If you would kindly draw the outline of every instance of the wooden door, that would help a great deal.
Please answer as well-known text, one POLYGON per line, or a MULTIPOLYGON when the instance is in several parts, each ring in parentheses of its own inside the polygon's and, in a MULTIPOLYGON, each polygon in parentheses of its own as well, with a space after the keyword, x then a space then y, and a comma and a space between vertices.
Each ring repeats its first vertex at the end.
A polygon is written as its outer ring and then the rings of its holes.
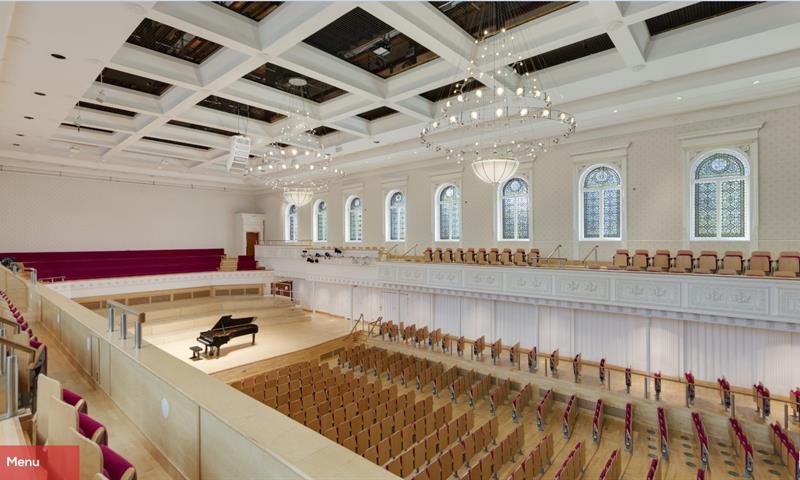
POLYGON ((251 257, 255 255, 255 247, 259 242, 259 232, 246 232, 246 255, 251 257))

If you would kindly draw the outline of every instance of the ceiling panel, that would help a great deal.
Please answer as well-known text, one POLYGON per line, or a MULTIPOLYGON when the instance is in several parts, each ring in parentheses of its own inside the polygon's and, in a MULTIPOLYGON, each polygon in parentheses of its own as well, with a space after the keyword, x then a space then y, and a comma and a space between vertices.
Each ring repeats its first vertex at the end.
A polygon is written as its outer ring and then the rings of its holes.
POLYGON ((221 45, 148 18, 145 18, 129 37, 126 42, 200 65, 211 55, 220 49, 221 45))
POLYGON ((503 28, 510 29, 572 5, 577 2, 527 2, 453 1, 441 2, 429 2, 474 38, 485 38, 493 35, 503 28))
POLYGON ((763 2, 711 1, 705 1, 696 3, 646 20, 646 24, 648 28, 650 35, 653 36, 735 11, 758 4, 763 2))
POLYGON ((318 103, 324 102, 337 97, 346 93, 346 91, 312 78, 273 64, 268 63, 261 66, 244 76, 243 78, 301 97, 310 99, 318 103), (291 83, 293 82, 302 84, 304 81, 306 85, 295 85, 291 83))
POLYGON ((383 78, 388 78, 437 58, 437 55, 407 36, 360 8, 355 8, 304 40, 305 43, 383 78))
POLYGON ((157 96, 161 96, 171 85, 167 83, 116 70, 109 68, 104 68, 100 75, 96 79, 97 82, 108 84, 157 96))
POLYGON ((269 123, 273 123, 278 120, 286 116, 277 113, 217 96, 211 95, 200 102, 196 105, 236 115, 242 117, 242 119, 254 119, 269 123))

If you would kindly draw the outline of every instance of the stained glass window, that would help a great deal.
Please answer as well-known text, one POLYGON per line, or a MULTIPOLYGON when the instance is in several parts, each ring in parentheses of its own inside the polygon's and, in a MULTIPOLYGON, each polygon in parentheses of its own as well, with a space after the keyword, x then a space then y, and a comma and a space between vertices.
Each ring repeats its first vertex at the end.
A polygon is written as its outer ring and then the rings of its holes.
POLYGON ((315 210, 315 236, 314 241, 319 242, 327 242, 327 206, 325 201, 318 201, 315 210))
POLYGON ((503 185, 501 191, 501 227, 503 240, 527 240, 529 231, 528 212, 528 185, 526 181, 520 178, 512 178, 503 185))
POLYGON ((584 175, 581 187, 582 213, 582 238, 589 239, 621 239, 621 178, 617 171, 607 166, 597 166, 592 168, 584 175))
POLYGON ((405 197, 403 193, 398 191, 391 193, 389 198, 387 220, 388 218, 388 241, 404 241, 406 233, 406 210, 405 197))
POLYGON ((448 185, 440 191, 437 201, 439 202, 437 206, 439 214, 438 231, 438 240, 460 240, 460 196, 457 188, 453 185, 448 185))
POLYGON ((362 241, 363 225, 363 208, 361 199, 358 197, 354 197, 349 201, 348 212, 348 241, 353 242, 358 242, 362 241))
POLYGON ((297 241, 297 209, 296 205, 292 204, 287 208, 286 227, 286 241, 291 242, 297 241))
POLYGON ((714 152, 706 157, 696 165, 693 176, 694 188, 694 226, 693 233, 695 238, 710 239, 746 239, 747 182, 748 178, 746 160, 734 154, 725 152, 714 152))

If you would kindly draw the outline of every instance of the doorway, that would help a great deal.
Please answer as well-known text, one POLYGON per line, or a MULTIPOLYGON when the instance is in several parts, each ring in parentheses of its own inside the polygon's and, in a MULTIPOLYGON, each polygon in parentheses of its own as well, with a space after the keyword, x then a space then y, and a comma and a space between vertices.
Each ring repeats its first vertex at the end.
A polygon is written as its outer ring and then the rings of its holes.
POLYGON ((259 236, 260 236, 259 232, 246 232, 246 256, 255 257, 255 247, 259 242, 259 236))

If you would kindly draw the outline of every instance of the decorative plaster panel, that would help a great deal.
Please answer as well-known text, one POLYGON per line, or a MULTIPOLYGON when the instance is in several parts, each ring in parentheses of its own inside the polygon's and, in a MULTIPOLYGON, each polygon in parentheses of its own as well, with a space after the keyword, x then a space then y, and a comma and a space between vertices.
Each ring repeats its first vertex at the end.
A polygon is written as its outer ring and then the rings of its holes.
POLYGON ((681 305, 681 289, 679 284, 663 282, 656 282, 651 280, 645 282, 632 278, 630 279, 622 279, 616 280, 615 287, 615 295, 618 300, 630 303, 637 303, 648 306, 653 305, 672 307, 676 307, 681 305))
POLYGON ((689 307, 704 310, 740 313, 744 312, 765 314, 769 314, 769 293, 767 289, 758 287, 740 288, 730 285, 694 285, 689 287, 689 307))
POLYGON ((588 299, 609 300, 609 279, 599 278, 582 277, 577 275, 566 275, 556 279, 556 293, 568 297, 576 297, 588 299))
POLYGON ((506 283, 505 288, 507 291, 530 295, 537 294, 550 295, 552 292, 552 278, 547 275, 541 275, 532 273, 515 271, 513 272, 508 272, 505 276, 506 283))

